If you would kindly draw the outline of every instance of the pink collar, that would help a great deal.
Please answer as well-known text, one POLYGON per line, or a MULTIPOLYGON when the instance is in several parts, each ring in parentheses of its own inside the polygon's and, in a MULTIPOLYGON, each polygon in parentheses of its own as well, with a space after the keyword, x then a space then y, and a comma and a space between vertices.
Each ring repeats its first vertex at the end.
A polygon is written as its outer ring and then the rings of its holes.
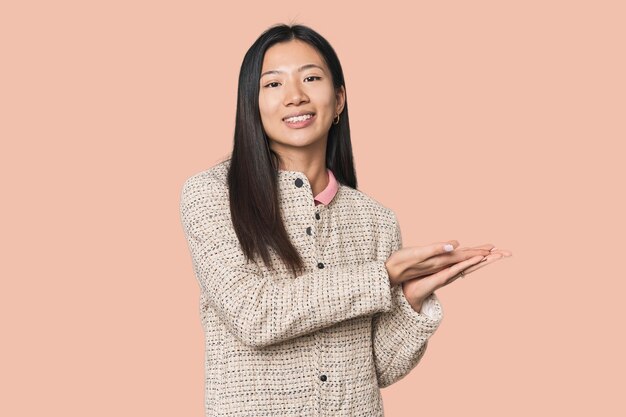
POLYGON ((321 204, 328 205, 336 194, 339 188, 339 184, 333 174, 331 170, 327 168, 327 170, 329 181, 325 189, 315 196, 314 199, 315 205, 321 204))

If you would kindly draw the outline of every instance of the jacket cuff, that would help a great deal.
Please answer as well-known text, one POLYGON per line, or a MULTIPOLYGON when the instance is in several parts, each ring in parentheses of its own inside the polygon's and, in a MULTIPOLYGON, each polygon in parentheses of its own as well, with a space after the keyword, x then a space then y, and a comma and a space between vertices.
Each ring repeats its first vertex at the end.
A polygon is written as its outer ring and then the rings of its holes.
POLYGON ((396 298, 399 305, 400 310, 404 316, 409 317, 405 324, 412 327, 419 328, 422 332, 425 328, 432 330, 433 334, 442 320, 443 316, 443 309, 439 300, 434 292, 429 295, 424 301, 420 312, 416 312, 405 297, 400 285, 399 288, 399 294, 396 298))
POLYGON ((374 261, 367 264, 369 269, 368 273, 364 274, 367 277, 371 277, 371 282, 368 283, 364 282, 367 286, 364 290, 370 290, 375 288, 380 295, 381 312, 390 312, 393 308, 392 289, 390 280, 387 269, 385 265, 386 261, 374 261))

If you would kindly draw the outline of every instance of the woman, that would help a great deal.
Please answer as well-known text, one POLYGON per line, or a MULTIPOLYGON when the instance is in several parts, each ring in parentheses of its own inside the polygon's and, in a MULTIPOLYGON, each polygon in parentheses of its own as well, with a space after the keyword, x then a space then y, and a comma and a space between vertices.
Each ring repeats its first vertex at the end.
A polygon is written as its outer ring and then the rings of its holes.
POLYGON ((331 45, 315 31, 303 25, 277 25, 264 32, 246 53, 240 70, 234 144, 231 157, 187 179, 181 192, 181 217, 201 291, 200 307, 205 336, 206 416, 275 416, 310 415, 383 416, 381 390, 407 375, 423 356, 427 343, 442 319, 442 309, 434 291, 459 277, 509 254, 488 244, 473 248, 459 248, 457 240, 402 249, 400 229, 394 212, 358 190, 353 162, 345 85, 341 65, 331 45))

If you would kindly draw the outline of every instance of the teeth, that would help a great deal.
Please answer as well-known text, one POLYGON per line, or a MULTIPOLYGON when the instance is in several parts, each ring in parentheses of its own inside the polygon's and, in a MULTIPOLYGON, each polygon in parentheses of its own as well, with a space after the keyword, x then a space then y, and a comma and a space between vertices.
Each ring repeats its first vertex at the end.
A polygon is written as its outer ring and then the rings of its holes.
POLYGON ((291 123, 303 121, 308 119, 312 117, 314 115, 308 114, 306 115, 305 115, 289 118, 285 119, 286 122, 291 122, 291 123))

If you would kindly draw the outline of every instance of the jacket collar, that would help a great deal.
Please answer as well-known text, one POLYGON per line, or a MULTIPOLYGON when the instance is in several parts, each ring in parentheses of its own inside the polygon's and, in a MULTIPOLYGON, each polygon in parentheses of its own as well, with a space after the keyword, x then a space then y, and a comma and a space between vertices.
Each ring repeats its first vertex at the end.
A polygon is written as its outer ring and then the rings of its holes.
MULTIPOLYGON (((340 187, 340 184, 330 169, 327 168, 328 182, 325 188, 321 192, 316 195, 311 197, 314 202, 315 206, 320 205, 320 204, 326 206, 331 203, 337 194, 340 187)), ((312 192, 311 186, 305 174, 300 171, 282 170, 278 170, 278 176, 279 182, 289 189, 293 189, 292 188, 298 179, 301 181, 300 186, 305 188, 312 192)))

